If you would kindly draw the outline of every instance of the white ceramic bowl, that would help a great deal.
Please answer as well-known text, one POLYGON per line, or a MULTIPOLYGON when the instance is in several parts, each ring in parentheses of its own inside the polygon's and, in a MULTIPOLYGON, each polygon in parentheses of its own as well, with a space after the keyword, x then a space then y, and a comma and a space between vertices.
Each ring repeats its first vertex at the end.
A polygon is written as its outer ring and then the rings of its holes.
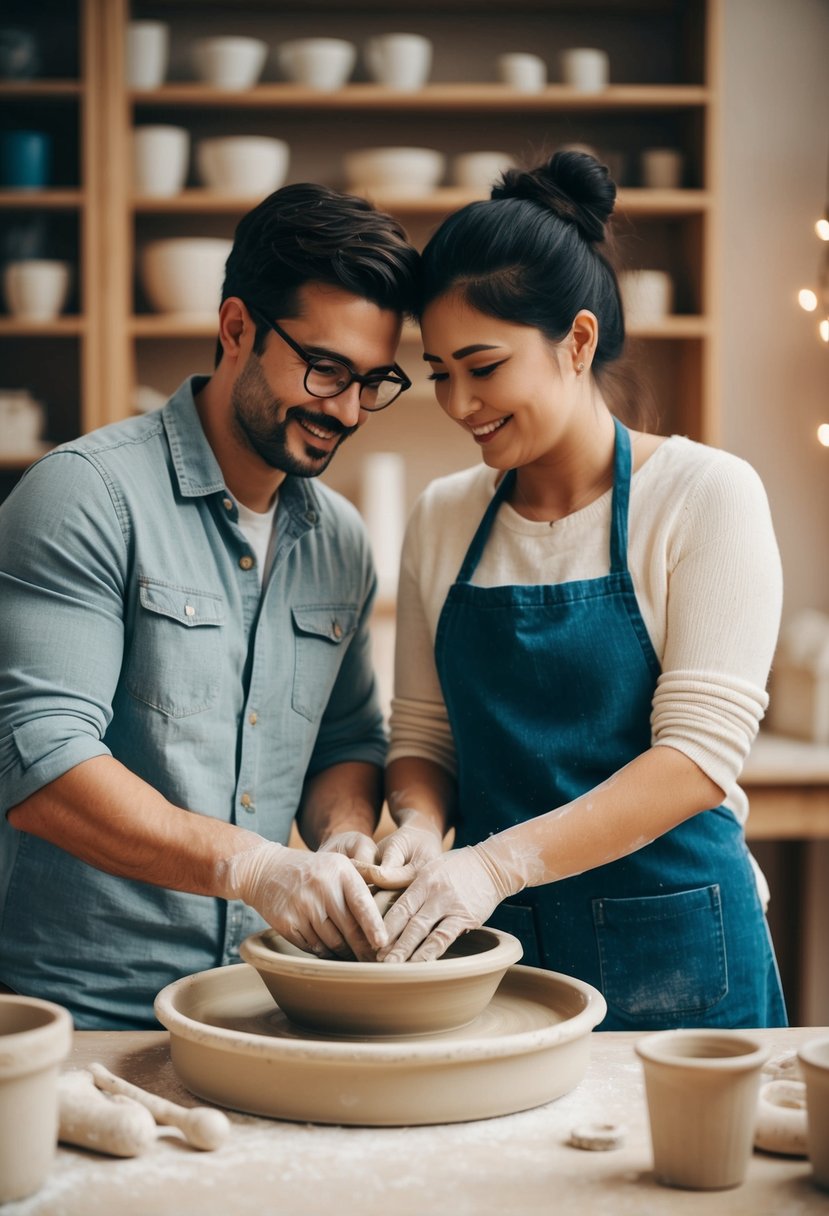
POLYGON ((348 188, 357 192, 380 193, 387 196, 402 197, 414 197, 427 195, 435 189, 444 174, 445 158, 442 153, 433 149, 416 147, 379 147, 355 150, 344 155, 343 164, 348 188))
POLYGON ((288 167, 290 150, 287 143, 275 138, 255 136, 237 136, 233 137, 203 139, 196 145, 196 167, 200 182, 217 193, 265 197, 284 183, 288 167))
POLYGON ((281 72, 291 81, 321 91, 333 91, 342 87, 350 76, 356 62, 357 48, 353 43, 340 39, 321 37, 297 39, 282 43, 277 50, 277 58, 281 72))
POLYGON ((214 316, 219 308, 225 263, 232 247, 231 240, 212 238, 170 238, 148 242, 141 250, 139 256, 139 275, 143 288, 152 307, 156 312, 214 316))
POLYGON ((517 962, 523 951, 520 943, 514 936, 486 927, 462 935, 441 958, 426 963, 378 963, 325 959, 300 951, 271 929, 247 938, 240 946, 241 957, 255 968, 281 1010, 297 1025, 321 1034, 389 1036, 436 1033, 468 1024, 485 1009, 509 966, 517 962))
POLYGON ((453 174, 455 183, 462 188, 479 192, 489 192, 503 171, 516 167, 516 160, 509 153, 496 151, 475 151, 456 155, 453 164, 453 174))
POLYGON ((235 36, 223 36, 197 40, 192 46, 192 62, 198 79, 218 89, 231 91, 247 89, 256 84, 263 70, 269 49, 265 41, 249 37, 235 36))

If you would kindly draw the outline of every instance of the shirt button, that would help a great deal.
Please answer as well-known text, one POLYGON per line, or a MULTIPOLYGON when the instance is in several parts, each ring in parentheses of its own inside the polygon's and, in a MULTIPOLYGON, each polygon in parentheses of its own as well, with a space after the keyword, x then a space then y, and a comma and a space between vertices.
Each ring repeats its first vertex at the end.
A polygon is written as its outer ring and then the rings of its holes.
POLYGON ((317 521, 317 513, 313 510, 308 510, 305 515, 305 518, 308 523, 313 524, 317 521))
POLYGON ((338 621, 334 621, 332 625, 332 634, 336 639, 340 639, 343 635, 343 631, 341 626, 338 621))
POLYGON ((251 726, 255 726, 258 720, 256 712, 251 712, 248 719, 251 726))
POLYGON ((227 511, 231 511, 234 505, 233 500, 226 496, 222 501, 222 505, 227 511))
POLYGON ((241 804, 246 810, 250 809, 253 805, 253 801, 249 793, 245 792, 241 796, 240 800, 241 804))
POLYGON ((254 558, 250 555, 246 554, 239 558, 239 565, 241 569, 248 571, 252 569, 255 563, 254 558))
POLYGON ((186 616, 191 618, 195 616, 195 608, 190 604, 186 604, 184 610, 186 616))

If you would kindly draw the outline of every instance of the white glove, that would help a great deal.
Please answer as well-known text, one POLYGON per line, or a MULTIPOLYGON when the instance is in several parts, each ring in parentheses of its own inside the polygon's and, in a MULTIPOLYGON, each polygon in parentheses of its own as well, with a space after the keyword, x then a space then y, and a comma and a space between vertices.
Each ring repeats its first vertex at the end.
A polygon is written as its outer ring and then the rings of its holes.
POLYGON ((487 850, 487 844, 480 844, 445 853, 428 863, 387 912, 384 923, 390 943, 376 956, 382 962, 427 961, 439 957, 462 932, 479 927, 486 921, 500 902, 515 892, 514 882, 487 850))
POLYGON ((362 961, 375 961, 377 950, 385 945, 388 939, 380 914, 365 882, 347 857, 335 851, 309 852, 262 840, 260 844, 236 854, 223 865, 222 895, 226 898, 237 898, 254 908, 267 922, 288 940, 301 949, 323 955, 352 955, 362 961))
POLYGON ((378 860, 378 847, 373 838, 361 832, 354 830, 333 835, 326 839, 318 848, 318 853, 331 852, 342 854, 357 864, 358 872, 362 873, 363 868, 373 865, 378 860))
POLYGON ((443 851, 442 837, 436 828, 429 826, 416 826, 411 822, 405 822, 398 829, 379 841, 376 847, 377 863, 369 866, 358 864, 358 869, 366 881, 382 889, 395 890, 407 887, 415 877, 428 863, 441 855, 443 851))

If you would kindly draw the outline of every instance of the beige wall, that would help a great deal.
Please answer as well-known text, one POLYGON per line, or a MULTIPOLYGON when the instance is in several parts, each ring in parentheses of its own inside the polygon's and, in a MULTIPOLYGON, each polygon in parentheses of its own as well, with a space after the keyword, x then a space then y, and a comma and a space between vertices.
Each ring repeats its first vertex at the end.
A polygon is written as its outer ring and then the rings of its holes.
MULTIPOLYGON (((721 157, 722 211, 720 242, 722 445, 748 459, 761 474, 768 492, 783 560, 785 584, 784 618, 807 606, 829 611, 829 452, 814 439, 818 423, 829 420, 829 349, 816 340, 814 319, 800 310, 796 298, 800 286, 815 286, 821 245, 812 228, 826 201, 829 130, 829 0, 724 0, 723 95, 721 157)), ((803 948, 804 991, 800 1020, 807 1024, 829 1024, 829 957, 824 929, 829 920, 829 844, 809 846, 807 907, 803 948)))
POLYGON ((829 611, 829 452, 814 439, 818 423, 829 420, 829 349, 816 339, 814 318, 801 311, 796 298, 800 286, 815 286, 821 245, 813 230, 826 199, 829 140, 829 0, 722 0, 724 15, 723 96, 721 130, 720 314, 724 320, 719 353, 723 446, 747 458, 760 472, 769 494, 784 566, 786 615, 807 606, 829 611))

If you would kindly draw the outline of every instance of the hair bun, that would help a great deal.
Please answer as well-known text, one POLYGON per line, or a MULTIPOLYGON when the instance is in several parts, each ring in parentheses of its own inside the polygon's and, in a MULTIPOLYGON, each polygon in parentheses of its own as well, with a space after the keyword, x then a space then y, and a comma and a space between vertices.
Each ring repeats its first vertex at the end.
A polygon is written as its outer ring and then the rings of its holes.
POLYGON ((605 226, 615 208, 616 188, 605 166, 588 153, 577 151, 561 151, 554 154, 549 161, 531 170, 511 169, 503 173, 501 182, 492 189, 491 199, 520 198, 537 203, 552 211, 562 219, 575 224, 584 238, 591 243, 604 241, 605 226))

